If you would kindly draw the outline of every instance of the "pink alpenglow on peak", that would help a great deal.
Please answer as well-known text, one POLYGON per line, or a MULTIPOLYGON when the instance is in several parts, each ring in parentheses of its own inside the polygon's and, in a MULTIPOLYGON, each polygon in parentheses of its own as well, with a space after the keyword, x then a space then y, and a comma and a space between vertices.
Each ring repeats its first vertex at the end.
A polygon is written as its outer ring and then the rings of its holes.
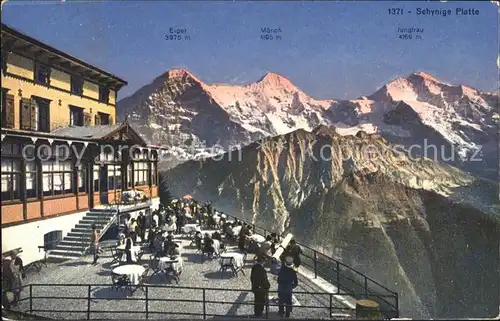
POLYGON ((419 76, 427 80, 428 80, 436 82, 440 82, 439 80, 430 74, 425 72, 418 72, 413 75, 419 76))
POLYGON ((287 78, 276 73, 270 72, 268 72, 256 83, 261 84, 284 87, 291 89, 296 89, 296 88, 287 78))
POLYGON ((175 68, 167 71, 167 74, 168 78, 180 78, 189 77, 195 80, 200 83, 204 83, 202 81, 195 76, 188 70, 185 68, 175 68))

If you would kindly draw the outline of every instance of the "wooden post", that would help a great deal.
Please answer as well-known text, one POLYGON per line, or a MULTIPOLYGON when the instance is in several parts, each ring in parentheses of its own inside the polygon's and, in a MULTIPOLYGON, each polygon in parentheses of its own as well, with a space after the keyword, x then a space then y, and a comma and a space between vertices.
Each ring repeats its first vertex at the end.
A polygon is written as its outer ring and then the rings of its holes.
POLYGON ((370 300, 358 300, 356 303, 356 319, 359 320, 377 320, 381 319, 379 305, 377 302, 370 300))

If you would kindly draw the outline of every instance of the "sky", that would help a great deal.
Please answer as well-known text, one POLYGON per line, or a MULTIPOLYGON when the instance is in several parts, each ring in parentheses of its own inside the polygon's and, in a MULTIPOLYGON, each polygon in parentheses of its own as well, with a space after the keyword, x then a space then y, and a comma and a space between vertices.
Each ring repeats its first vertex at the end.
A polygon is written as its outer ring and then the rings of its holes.
POLYGON ((128 81, 128 85, 119 92, 119 98, 125 98, 171 68, 185 67, 206 83, 248 84, 256 81, 269 71, 284 75, 310 96, 320 99, 351 99, 372 93, 392 79, 423 70, 448 83, 463 84, 482 90, 492 91, 498 89, 498 7, 489 2, 447 2, 347 1, 343 2, 233 1, 76 1, 33 2, 9 0, 2 8, 2 22, 37 39, 108 71, 128 81), (417 8, 452 9, 452 16, 417 16, 417 8), (398 28, 424 28, 420 39, 399 39, 398 28), (261 28, 281 28, 281 40, 263 40, 261 28), (190 39, 165 40, 171 28, 186 29, 190 39), (479 9, 479 16, 455 16, 456 8, 479 9), (403 15, 389 15, 390 8, 402 8, 403 15))

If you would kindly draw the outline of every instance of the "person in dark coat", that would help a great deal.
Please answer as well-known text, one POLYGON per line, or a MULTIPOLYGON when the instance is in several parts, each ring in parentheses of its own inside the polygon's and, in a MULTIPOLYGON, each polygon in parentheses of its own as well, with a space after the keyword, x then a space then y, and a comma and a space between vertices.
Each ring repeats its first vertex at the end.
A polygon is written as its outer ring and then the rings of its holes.
POLYGON ((132 251, 133 241, 131 237, 129 235, 126 239, 125 245, 126 261, 127 264, 131 264, 133 263, 132 256, 132 251))
POLYGON ((140 238, 142 243, 145 243, 146 239, 145 240, 146 224, 146 217, 143 212, 140 212, 138 219, 139 235, 140 238))
POLYGON ((262 316, 270 285, 267 274, 267 272, 263 266, 264 258, 261 256, 257 256, 256 261, 252 268, 251 273, 251 277, 252 291, 254 295, 254 314, 257 318, 262 316))
POLYGON ((293 264, 296 272, 301 264, 301 260, 302 250, 298 244, 296 243, 295 239, 292 239, 282 255, 282 262, 285 257, 289 256, 293 258, 293 264))
POLYGON ((289 318, 292 311, 292 300, 293 290, 297 287, 298 283, 297 274, 293 268, 293 257, 288 256, 284 258, 284 263, 281 268, 279 272, 278 279, 278 291, 279 311, 279 315, 289 318))

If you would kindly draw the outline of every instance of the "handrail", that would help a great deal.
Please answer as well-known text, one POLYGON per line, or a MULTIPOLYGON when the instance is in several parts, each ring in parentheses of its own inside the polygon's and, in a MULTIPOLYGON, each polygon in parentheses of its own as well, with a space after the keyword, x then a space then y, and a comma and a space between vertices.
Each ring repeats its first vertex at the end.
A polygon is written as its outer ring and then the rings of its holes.
MULTIPOLYGON (((373 299, 374 297, 382 305, 387 305, 393 309, 391 317, 395 318, 399 317, 399 302, 398 293, 391 290, 364 274, 335 259, 313 249, 303 244, 297 242, 301 248, 312 251, 313 257, 307 255, 302 253, 303 256, 313 261, 313 267, 306 262, 302 263, 312 269, 316 278, 318 275, 333 284, 336 285, 338 294, 341 288, 346 292, 353 291, 341 283, 341 278, 348 280, 362 289, 361 295, 355 292, 353 296, 365 298, 369 296, 373 299), (388 294, 379 293, 370 291, 370 285, 375 285, 386 291, 388 294), (335 280, 332 280, 332 276, 327 274, 322 270, 318 268, 318 264, 324 266, 335 275, 335 280), (341 272, 341 267, 353 274, 352 277, 341 272), (357 278, 355 277, 361 278, 363 283, 361 284, 351 277, 357 278), (392 303, 383 298, 393 298, 394 302, 392 303), (327 263, 321 261, 318 257, 323 257, 327 263)), ((239 221, 243 222, 252 226, 255 233, 262 234, 257 232, 259 228, 263 233, 263 236, 266 236, 272 232, 255 224, 230 214, 220 211, 216 211, 218 212, 239 221)))
MULTIPOLYGON (((28 284, 20 288, 29 288, 29 295, 21 299, 20 302, 28 301, 29 308, 24 311, 33 314, 38 312, 47 313, 77 313, 86 314, 86 320, 92 319, 90 315, 104 313, 145 314, 146 320, 152 315, 180 315, 203 316, 203 319, 215 316, 229 316, 226 314, 216 314, 207 312, 209 304, 230 305, 236 306, 254 305, 253 301, 245 302, 229 301, 218 301, 206 292, 213 292, 224 293, 226 298, 228 292, 251 293, 250 289, 222 288, 196 287, 173 285, 161 285, 149 284, 131 285, 134 291, 141 289, 144 295, 140 297, 126 296, 118 298, 113 296, 109 297, 92 297, 93 289, 100 288, 108 288, 112 286, 111 284, 28 284), (101 300, 126 301, 145 301, 145 309, 140 311, 100 310, 92 310, 92 303, 101 300), (33 306, 33 299, 54 299, 63 300, 82 301, 80 311, 77 306, 71 306, 66 310, 37 308, 33 306), (202 303, 201 307, 196 304, 192 304, 190 312, 182 311, 175 312, 165 311, 152 311, 150 302, 173 302, 202 303), (183 290, 196 291, 201 295, 201 299, 193 299, 196 297, 192 292, 185 298, 175 298, 152 297, 149 288, 162 288, 176 290, 183 290), (81 287, 85 288, 86 295, 72 296, 59 296, 60 291, 54 290, 56 296, 43 290, 44 295, 33 296, 35 287, 57 288, 62 287, 81 287), (197 306, 201 311, 197 312, 193 312, 197 306)), ((335 293, 294 291, 294 294, 299 296, 308 295, 315 297, 315 302, 310 304, 294 306, 294 310, 303 309, 312 309, 317 312, 323 308, 329 319, 335 312, 343 312, 347 315, 354 317, 355 313, 355 309, 351 308, 340 308, 333 305, 335 293)), ((269 307, 278 305, 269 301, 269 294, 274 294, 278 292, 272 289, 267 294, 263 318, 269 319, 269 307)), ((308 317, 314 319, 318 319, 318 315, 308 313, 308 317)), ((380 311, 384 316, 393 311, 380 311)), ((43 300, 37 300, 37 302, 43 302, 43 300)), ((347 294, 336 294, 339 295, 349 295, 347 294)))

